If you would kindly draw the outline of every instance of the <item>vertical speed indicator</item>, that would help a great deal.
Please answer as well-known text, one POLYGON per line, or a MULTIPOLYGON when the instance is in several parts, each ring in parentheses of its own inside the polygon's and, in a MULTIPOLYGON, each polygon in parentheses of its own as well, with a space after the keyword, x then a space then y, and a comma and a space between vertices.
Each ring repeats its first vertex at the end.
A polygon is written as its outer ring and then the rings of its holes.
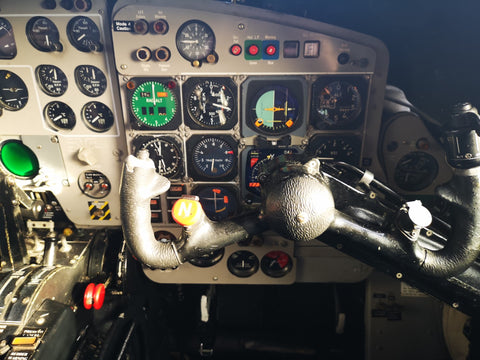
POLYGON ((167 125, 175 116, 177 109, 177 100, 175 95, 169 86, 157 81, 147 81, 138 85, 134 91, 131 98, 131 109, 133 114, 138 122, 152 128, 158 128, 167 125))
POLYGON ((214 179, 231 180, 236 174, 237 144, 228 136, 192 136, 187 142, 187 149, 190 155, 189 162, 189 167, 190 175, 196 180, 207 180, 214 179))

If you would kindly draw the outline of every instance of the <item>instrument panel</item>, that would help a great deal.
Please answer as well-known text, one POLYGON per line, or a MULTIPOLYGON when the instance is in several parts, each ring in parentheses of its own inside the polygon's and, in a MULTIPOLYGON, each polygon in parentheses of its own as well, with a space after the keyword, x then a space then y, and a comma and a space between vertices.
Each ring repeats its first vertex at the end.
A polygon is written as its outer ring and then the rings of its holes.
MULTIPOLYGON (((141 149, 148 149, 157 171, 171 180, 173 186, 166 194, 152 201, 153 227, 163 235, 166 230, 168 237, 179 236, 179 230, 170 213, 172 203, 185 194, 198 196, 207 215, 214 221, 242 214, 259 206, 260 196, 258 170, 263 163, 277 157, 297 155, 316 156, 326 161, 341 160, 360 166, 376 167, 375 147, 371 141, 380 125, 377 105, 381 104, 386 64, 386 50, 377 41, 351 32, 302 19, 301 26, 299 19, 256 9, 217 2, 135 3, 117 2, 113 10, 112 34, 116 64, 121 93, 129 153, 135 154, 141 149)), ((223 254, 214 253, 204 258, 194 278, 187 267, 199 267, 193 263, 172 271, 144 270, 156 282, 286 283, 296 281, 297 252, 304 252, 300 245, 291 243, 273 233, 267 233, 245 243, 228 247, 223 254), (274 257, 271 267, 286 270, 274 276, 258 264, 268 262, 268 254, 274 257)), ((359 280, 368 273, 368 268, 359 266, 364 270, 352 276, 359 280)), ((358 269, 358 263, 348 263, 347 267, 358 269)), ((307 252, 314 253, 321 250, 309 248, 307 252)))
MULTIPOLYGON (((123 158, 147 148, 158 172, 170 179, 172 186, 167 193, 151 200, 152 225, 160 241, 180 236, 181 228, 171 219, 172 204, 183 195, 197 195, 211 220, 221 220, 257 209, 260 203, 258 169, 265 162, 277 157, 297 155, 316 156, 326 161, 341 160, 378 172, 382 170, 377 158, 377 144, 387 70, 388 54, 382 43, 370 37, 311 20, 212 0, 171 2, 159 0, 152 2, 118 1, 110 10, 104 2, 92 2, 90 7, 46 9, 41 5, 6 3, 0 14, 0 99, 2 128, 0 142, 9 146, 25 145, 22 152, 34 170, 15 174, 19 184, 33 196, 48 191, 56 198, 53 209, 61 208, 77 228, 121 227, 118 192, 123 158)), ((321 261, 332 256, 332 251, 321 244, 294 244, 271 231, 169 271, 144 269, 148 277, 157 282, 211 283, 261 283, 284 284, 311 279, 306 275, 314 257, 316 273, 328 274, 326 281, 359 281, 369 274, 369 268, 339 253, 336 263, 346 271, 332 273, 330 263, 321 261)), ((7 171, 13 167, 1 160, 7 171)))

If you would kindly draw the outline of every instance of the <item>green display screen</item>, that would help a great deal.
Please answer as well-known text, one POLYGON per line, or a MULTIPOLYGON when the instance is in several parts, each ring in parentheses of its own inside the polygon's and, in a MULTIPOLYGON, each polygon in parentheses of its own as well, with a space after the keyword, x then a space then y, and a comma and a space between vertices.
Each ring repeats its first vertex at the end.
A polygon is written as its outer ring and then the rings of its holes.
POLYGON ((0 152, 0 159, 5 168, 14 175, 21 177, 33 177, 37 175, 39 170, 39 162, 34 152, 20 141, 16 140, 8 140, 1 145, 0 152))

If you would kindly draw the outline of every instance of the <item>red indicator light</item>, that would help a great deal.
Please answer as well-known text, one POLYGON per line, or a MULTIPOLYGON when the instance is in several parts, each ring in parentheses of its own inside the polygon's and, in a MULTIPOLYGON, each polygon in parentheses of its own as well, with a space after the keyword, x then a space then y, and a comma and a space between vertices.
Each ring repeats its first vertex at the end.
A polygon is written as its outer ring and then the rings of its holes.
POLYGON ((173 81, 169 81, 167 84, 167 87, 170 89, 175 89, 177 84, 175 84, 177 83, 173 81))
POLYGON ((225 153, 231 155, 234 154, 234 151, 232 150, 228 151, 225 153))
POLYGON ((248 54, 252 56, 256 56, 259 52, 259 47, 257 45, 253 44, 248 47, 248 54))
POLYGON ((272 56, 276 54, 277 50, 275 46, 274 45, 270 45, 265 49, 265 53, 270 56, 272 56))
POLYGON ((217 194, 220 194, 221 192, 221 190, 219 189, 213 189, 212 191, 217 194))
POLYGON ((257 162, 258 162, 259 158, 252 158, 250 161, 250 167, 253 168, 257 162))
POLYGON ((242 47, 240 45, 236 44, 235 44, 230 47, 230 53, 235 56, 236 56, 240 55, 242 51, 242 47))
POLYGON ((256 182, 251 182, 250 184, 249 182, 249 187, 251 188, 255 188, 260 187, 260 183, 256 182))
POLYGON ((224 204, 228 204, 229 200, 228 196, 224 196, 223 200, 224 198, 223 202, 224 200, 224 204))

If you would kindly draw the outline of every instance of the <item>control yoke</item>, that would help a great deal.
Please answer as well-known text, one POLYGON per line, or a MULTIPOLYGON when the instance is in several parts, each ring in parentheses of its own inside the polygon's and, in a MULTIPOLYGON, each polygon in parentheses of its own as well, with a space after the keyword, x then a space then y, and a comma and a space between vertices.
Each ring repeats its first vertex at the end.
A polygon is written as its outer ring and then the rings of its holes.
MULTIPOLYGON (((471 269, 480 252, 480 187, 480 167, 476 156, 447 150, 447 160, 454 169, 452 180, 437 188, 437 199, 448 205, 450 215, 444 219, 433 215, 420 201, 405 201, 402 197, 374 178, 373 174, 344 163, 322 163, 317 159, 288 158, 281 156, 265 164, 258 176, 262 190, 262 205, 259 211, 220 222, 209 221, 196 197, 183 198, 177 201, 172 210, 173 217, 183 228, 181 237, 175 241, 155 239, 151 225, 150 199, 167 191, 170 185, 169 180, 155 173, 155 167, 146 150, 140 150, 137 157, 129 156, 125 163, 121 188, 121 215, 125 239, 133 255, 146 266, 159 269, 174 268, 191 259, 270 229, 289 239, 296 241, 310 241, 317 238, 331 245, 341 242, 348 245, 348 253, 367 262, 385 264, 399 272, 428 279, 453 279, 471 269)), ((466 151, 474 147, 470 142, 478 141, 476 131, 457 131, 451 126, 444 132, 447 149, 454 136, 466 151)), ((472 288, 471 282, 460 288, 472 288)), ((480 284, 472 286, 480 293, 480 284)))

